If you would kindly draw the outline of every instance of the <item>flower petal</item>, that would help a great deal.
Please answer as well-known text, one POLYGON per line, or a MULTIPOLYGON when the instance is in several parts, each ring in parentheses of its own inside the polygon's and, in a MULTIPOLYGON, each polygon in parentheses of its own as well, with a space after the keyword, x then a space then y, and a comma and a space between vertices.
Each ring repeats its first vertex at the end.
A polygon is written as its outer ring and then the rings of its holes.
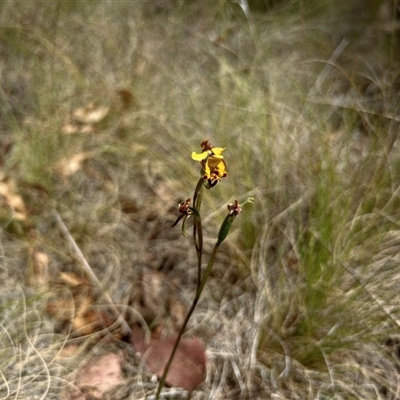
POLYGON ((214 172, 221 178, 221 177, 225 177, 227 176, 226 165, 224 160, 220 160, 220 162, 217 167, 216 167, 214 172))
POLYGON ((210 167, 208 161, 206 164, 205 162, 204 171, 205 175, 208 180, 210 177, 211 172, 210 167))
POLYGON ((219 157, 217 156, 221 156, 218 158, 223 158, 222 153, 225 149, 226 148, 215 148, 213 147, 212 149, 213 155, 219 157))
POLYGON ((213 155, 207 159, 207 163, 208 167, 212 170, 216 168, 223 160, 220 158, 213 155))
POLYGON ((205 151, 201 153, 200 154, 193 151, 191 156, 193 160, 199 161, 203 160, 207 158, 209 154, 208 151, 205 151))

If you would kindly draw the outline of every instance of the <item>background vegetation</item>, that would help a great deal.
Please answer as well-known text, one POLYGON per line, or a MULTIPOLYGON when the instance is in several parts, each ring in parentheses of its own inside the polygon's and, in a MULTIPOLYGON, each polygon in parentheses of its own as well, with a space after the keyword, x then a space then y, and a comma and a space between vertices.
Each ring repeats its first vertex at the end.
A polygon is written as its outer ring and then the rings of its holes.
MULTIPOLYGON (((204 139, 225 148, 229 176, 205 196, 203 210, 208 210, 205 246, 211 247, 229 201, 255 196, 254 206, 245 207, 219 257, 190 329, 207 344, 208 370, 206 382, 193 395, 192 399, 395 399, 400 397, 398 348, 399 326, 400 221, 398 188, 400 184, 399 123, 399 6, 397 1, 284 1, 238 3, 230 1, 21 1, 5 0, 0 8, 0 146, 1 150, 0 269, 2 292, 0 299, 0 398, 56 398, 72 384, 68 377, 78 361, 60 356, 68 340, 71 327, 61 327, 45 310, 50 297, 68 290, 58 283, 60 272, 83 275, 77 258, 56 222, 56 209, 93 270, 118 305, 128 308, 143 270, 161 271, 179 287, 179 295, 190 300, 196 279, 195 256, 189 240, 169 228, 177 216, 176 203, 191 196, 199 168, 189 157, 204 139)), ((142 399, 156 388, 133 355, 128 355, 124 373, 127 381, 104 398, 142 399)), ((88 339, 80 345, 78 360, 95 350, 88 339)))

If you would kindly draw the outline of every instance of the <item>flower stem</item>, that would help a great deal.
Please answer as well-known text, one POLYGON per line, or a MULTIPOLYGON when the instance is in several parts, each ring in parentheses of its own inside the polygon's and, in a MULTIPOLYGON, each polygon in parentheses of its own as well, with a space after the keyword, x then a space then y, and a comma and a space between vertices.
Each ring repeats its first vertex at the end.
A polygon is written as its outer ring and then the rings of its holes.
POLYGON ((217 252, 219 247, 219 243, 216 243, 206 269, 202 278, 198 283, 195 295, 190 308, 186 316, 175 342, 171 353, 159 382, 157 389, 155 400, 159 400, 160 393, 165 383, 166 377, 169 369, 172 362, 181 339, 186 329, 188 323, 196 307, 209 276, 216 257, 217 252))
POLYGON ((200 212, 202 200, 203 192, 203 178, 201 177, 198 182, 195 189, 193 197, 193 208, 197 211, 197 215, 195 218, 193 229, 193 239, 196 250, 198 261, 198 268, 197 287, 199 286, 201 278, 201 269, 203 246, 203 241, 202 222, 200 217, 200 212))
POLYGON ((180 342, 180 340, 186 329, 187 324, 191 317, 199 299, 199 297, 196 292, 196 295, 189 310, 187 314, 180 330, 174 344, 172 351, 164 369, 163 374, 160 379, 157 389, 155 400, 159 400, 159 396, 163 387, 165 383, 165 380, 171 364, 175 355, 177 349, 180 342))
POLYGON ((214 247, 213 251, 210 258, 205 271, 199 285, 198 286, 196 294, 196 297, 200 298, 200 296, 211 272, 212 267, 214 264, 216 256, 219 246, 217 243, 214 247))
POLYGON ((180 342, 181 338, 185 331, 188 323, 198 302, 205 283, 201 276, 201 270, 203 247, 203 238, 202 223, 200 215, 200 211, 202 200, 203 178, 200 178, 196 186, 193 197, 193 208, 197 211, 194 217, 193 234, 193 239, 196 250, 198 262, 197 263, 197 280, 195 296, 176 339, 174 345, 159 382, 158 385, 155 399, 158 400, 162 389, 165 383, 166 377, 180 342))

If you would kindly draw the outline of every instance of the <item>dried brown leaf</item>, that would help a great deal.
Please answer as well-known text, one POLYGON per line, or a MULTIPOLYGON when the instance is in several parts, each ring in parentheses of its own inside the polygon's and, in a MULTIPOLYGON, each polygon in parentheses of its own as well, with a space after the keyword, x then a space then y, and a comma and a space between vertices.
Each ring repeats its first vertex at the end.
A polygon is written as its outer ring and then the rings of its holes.
POLYGON ((60 352, 57 356, 57 359, 68 359, 72 357, 77 354, 80 348, 79 349, 79 345, 75 344, 71 344, 64 346, 60 352))
POLYGON ((42 287, 48 284, 48 274, 49 256, 44 252, 33 249, 31 252, 31 271, 30 282, 32 286, 38 287, 42 287))
POLYGON ((72 273, 65 272, 61 272, 59 275, 61 279, 61 281, 72 287, 74 287, 80 285, 87 284, 87 282, 85 279, 81 278, 76 275, 72 273))
POLYGON ((75 154, 71 157, 62 159, 56 163, 55 168, 56 172, 65 178, 70 176, 74 174, 79 171, 82 167, 84 161, 94 156, 93 152, 84 152, 75 154))
POLYGON ((46 310, 51 316, 55 318, 61 323, 69 322, 73 316, 75 308, 73 299, 70 296, 65 298, 60 298, 51 300, 47 302, 46 306, 46 310))
POLYGON ((2 181, 4 182, 0 182, 0 196, 2 196, 6 204, 10 207, 13 212, 15 219, 23 221, 27 219, 27 213, 26 209, 25 204, 21 196, 16 193, 14 186, 11 182, 6 182, 2 181))
MULTIPOLYGON (((172 386, 180 387, 191 392, 198 387, 205 379, 206 367, 206 358, 205 347, 202 341, 197 338, 181 338, 174 358, 172 362, 165 381, 172 386)), ((160 378, 176 341, 176 336, 165 338, 161 338, 151 337, 149 341, 146 341, 145 335, 142 329, 138 326, 132 327, 131 341, 137 351, 141 355, 142 360, 149 369, 160 378)))
POLYGON ((116 317, 107 308, 98 309, 95 305, 96 298, 95 291, 91 283, 84 278, 80 278, 73 273, 65 272, 61 272, 56 282, 68 288, 69 290, 69 296, 64 292, 56 292, 51 300, 48 301, 46 307, 47 312, 59 322, 62 326, 66 323, 71 324, 72 329, 71 334, 74 337, 89 335, 103 330, 109 340, 120 339, 122 334, 117 330, 113 331, 111 335, 108 329, 115 323, 116 317))
POLYGON ((100 122, 106 117, 109 112, 110 108, 109 106, 97 106, 93 103, 89 103, 88 105, 75 109, 72 114, 73 119, 81 123, 86 124, 95 124, 100 122))
POLYGON ((76 133, 85 134, 91 134, 96 132, 96 130, 93 124, 84 124, 74 120, 71 118, 67 118, 63 123, 61 127, 61 129, 62 133, 67 134, 78 134, 76 133))
POLYGON ((74 134, 79 132, 80 131, 80 127, 79 124, 76 123, 70 119, 68 119, 64 121, 61 127, 61 129, 62 133, 67 134, 74 134))
POLYGON ((121 365, 123 361, 123 357, 122 353, 117 354, 113 353, 108 353, 101 356, 91 358, 91 360, 80 367, 77 373, 77 379, 75 383, 79 390, 69 394, 69 400, 101 399, 104 393, 108 390, 124 381, 122 376, 121 365))

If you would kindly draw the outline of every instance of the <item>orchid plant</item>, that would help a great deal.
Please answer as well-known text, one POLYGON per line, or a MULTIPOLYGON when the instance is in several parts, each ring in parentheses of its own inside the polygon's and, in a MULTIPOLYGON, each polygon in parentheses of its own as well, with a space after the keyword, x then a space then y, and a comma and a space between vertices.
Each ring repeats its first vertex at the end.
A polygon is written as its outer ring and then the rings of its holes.
MULTIPOLYGON (((196 250, 197 258, 197 282, 195 295, 178 335, 157 387, 155 399, 158 400, 163 387, 171 364, 182 336, 197 304, 213 267, 219 247, 228 235, 235 217, 241 212, 241 206, 236 199, 233 204, 228 205, 228 212, 220 227, 219 232, 214 247, 204 271, 202 267, 203 261, 203 233, 201 213, 201 207, 203 192, 204 188, 209 190, 215 187, 224 178, 228 175, 223 153, 226 148, 218 147, 213 147, 207 139, 201 143, 201 153, 192 152, 192 159, 201 163, 200 178, 195 188, 193 196, 180 204, 178 209, 180 213, 173 226, 176 226, 182 219, 182 232, 185 237, 185 226, 186 220, 190 217, 194 217, 193 228, 193 242, 196 250)), ((250 197, 246 202, 253 202, 250 197)))

